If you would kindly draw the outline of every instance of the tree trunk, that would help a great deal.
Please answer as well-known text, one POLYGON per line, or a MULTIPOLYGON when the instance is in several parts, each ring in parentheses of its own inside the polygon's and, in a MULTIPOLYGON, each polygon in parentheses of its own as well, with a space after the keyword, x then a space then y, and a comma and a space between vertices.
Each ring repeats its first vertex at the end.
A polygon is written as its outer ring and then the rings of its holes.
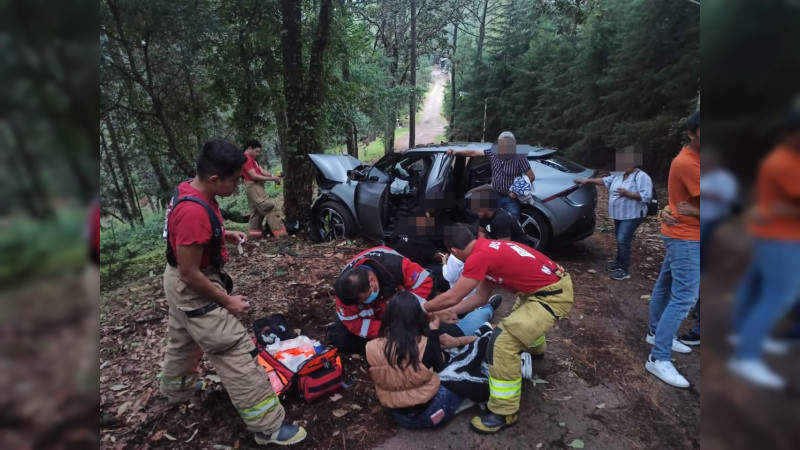
POLYGON ((415 134, 416 92, 416 68, 417 64, 416 39, 416 0, 410 0, 410 80, 411 90, 409 104, 409 142, 408 147, 412 149, 415 145, 415 134))
POLYGON ((44 181, 41 175, 42 173, 38 164, 39 160, 35 156, 30 153, 29 148, 19 126, 13 119, 8 122, 13 137, 16 142, 16 149, 24 168, 25 174, 20 174, 22 179, 27 178, 32 182, 21 185, 21 190, 28 199, 23 203, 26 210, 34 217, 40 219, 51 219, 55 217, 49 202, 48 193, 45 187, 44 181))
POLYGON ((137 197, 135 193, 131 175, 126 161, 119 145, 118 136, 115 128, 110 118, 107 116, 103 119, 110 138, 110 146, 113 151, 118 166, 121 173, 126 196, 130 207, 130 211, 132 219, 138 220, 141 225, 145 225, 137 197))
POLYGON ((456 95, 457 91, 456 86, 456 68, 455 57, 457 50, 457 42, 459 21, 457 19, 454 23, 453 40, 453 51, 450 59, 451 91, 451 104, 448 142, 452 142, 454 140, 455 132, 455 113, 457 96, 456 95))
POLYGON ((284 94, 288 129, 287 138, 287 147, 282 159, 283 166, 286 171, 284 179, 284 210, 287 224, 293 222, 310 210, 313 182, 313 178, 307 155, 322 151, 318 130, 320 111, 324 93, 324 56, 328 43, 330 28, 332 0, 321 0, 316 33, 311 45, 307 80, 304 82, 302 62, 302 13, 301 2, 294 0, 281 0, 282 29, 281 34, 281 42, 283 61, 284 94))
POLYGON ((125 196, 119 184, 115 169, 114 169, 113 165, 105 138, 104 133, 100 132, 101 152, 101 157, 104 150, 106 167, 111 177, 119 198, 120 200, 120 206, 122 217, 129 222, 131 226, 135 226, 135 222, 128 206, 124 200, 125 196))
MULTIPOLYGON (((358 154, 357 137, 355 136, 355 121, 350 117, 341 117, 342 129, 345 135, 347 154, 356 158, 358 158, 358 154)), ((346 83, 350 82, 350 77, 349 58, 346 52, 343 56, 342 65, 342 80, 346 83)))
POLYGON ((477 63, 482 61, 482 56, 485 37, 486 24, 486 20, 488 5, 489 0, 484 0, 483 7, 479 24, 479 33, 477 45, 476 59, 477 63))
POLYGON ((151 100, 159 122, 161 125, 167 140, 168 148, 168 152, 180 170, 188 177, 193 177, 195 174, 195 170, 192 164, 179 152, 174 131, 168 118, 161 100, 153 95, 151 100))

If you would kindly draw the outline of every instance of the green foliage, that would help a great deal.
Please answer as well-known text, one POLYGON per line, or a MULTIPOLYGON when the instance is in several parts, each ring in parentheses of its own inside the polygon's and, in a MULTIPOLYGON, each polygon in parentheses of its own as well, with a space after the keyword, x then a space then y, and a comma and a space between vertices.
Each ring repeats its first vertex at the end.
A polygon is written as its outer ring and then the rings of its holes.
MULTIPOLYGON (((492 141, 503 130, 512 130, 520 142, 563 148, 573 158, 589 166, 603 166, 613 159, 614 149, 640 143, 645 153, 645 165, 655 173, 663 172, 680 143, 679 125, 694 108, 699 88, 699 8, 690 2, 609 0, 579 4, 570 2, 509 1, 494 32, 487 35, 487 50, 481 63, 466 64, 457 90, 472 94, 456 99, 456 140, 480 140, 485 98, 487 107, 486 138, 492 141)), ((456 66, 474 50, 474 39, 464 39, 456 52, 456 66)), ((448 98, 445 104, 446 111, 452 101, 448 98)))
POLYGON ((60 211, 52 222, 42 222, 20 217, 16 217, 11 220, 7 218, 0 224, 0 284, 9 287, 20 284, 28 280, 56 275, 83 267, 87 260, 89 249, 86 239, 81 237, 84 231, 86 216, 82 209, 79 208, 67 211, 60 211))

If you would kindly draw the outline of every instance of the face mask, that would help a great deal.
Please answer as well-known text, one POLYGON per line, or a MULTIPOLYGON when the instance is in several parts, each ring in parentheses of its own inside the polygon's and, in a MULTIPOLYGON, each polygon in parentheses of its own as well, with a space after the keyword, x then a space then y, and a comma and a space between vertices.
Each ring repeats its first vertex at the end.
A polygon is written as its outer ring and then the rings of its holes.
POLYGON ((373 291, 369 296, 364 302, 364 303, 368 304, 373 302, 378 296, 378 292, 373 291))

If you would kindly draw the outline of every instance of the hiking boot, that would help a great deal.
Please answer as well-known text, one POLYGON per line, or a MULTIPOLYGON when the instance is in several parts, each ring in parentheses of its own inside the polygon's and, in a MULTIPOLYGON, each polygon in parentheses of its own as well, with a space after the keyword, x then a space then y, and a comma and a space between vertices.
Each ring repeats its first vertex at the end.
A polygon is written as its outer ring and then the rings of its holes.
POLYGON ((505 428, 516 424, 519 419, 518 412, 510 415, 499 415, 487 410, 483 413, 477 416, 473 417, 470 424, 473 431, 483 434, 494 434, 505 428))
MULTIPOLYGON (((673 338, 671 350, 678 353, 685 353, 683 354, 691 353, 691 348, 678 341, 679 339, 673 338)), ((646 337, 646 342, 651 345, 655 345, 655 336, 653 332, 649 331, 646 337)))
POLYGON ((606 266, 605 270, 608 272, 615 272, 621 268, 617 262, 614 262, 606 266))
POLYGON ((498 294, 494 294, 496 295, 491 296, 489 300, 488 301, 488 305, 492 307, 494 311, 498 311, 497 310, 500 306, 503 300, 503 299, 502 295, 498 294))
POLYGON ((653 360, 652 355, 649 355, 645 366, 646 370, 668 384, 680 388, 688 388, 690 385, 688 381, 677 371, 671 361, 659 361, 653 360))
POLYGON ((686 345, 695 346, 700 344, 700 334, 693 331, 679 335, 677 338, 678 341, 686 345))
POLYGON ((749 382, 758 386, 770 389, 781 390, 786 387, 786 382, 782 377, 776 374, 759 359, 748 359, 732 358, 728 363, 728 368, 732 373, 749 382))
POLYGON ((620 268, 615 271, 615 272, 611 274, 610 278, 614 280, 618 280, 619 281, 629 279, 631 278, 631 275, 625 270, 620 268))
POLYGON ((275 444, 280 445, 292 445, 301 442, 306 438, 307 434, 306 430, 302 427, 286 422, 284 422, 279 429, 279 430, 271 434, 267 434, 262 432, 255 432, 254 435, 256 442, 261 445, 275 444))

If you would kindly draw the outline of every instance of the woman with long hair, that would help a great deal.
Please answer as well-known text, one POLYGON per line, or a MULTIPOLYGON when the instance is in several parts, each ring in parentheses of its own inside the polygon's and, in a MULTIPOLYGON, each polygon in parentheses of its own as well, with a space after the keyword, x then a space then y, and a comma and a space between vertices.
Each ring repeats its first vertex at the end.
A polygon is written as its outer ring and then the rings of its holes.
MULTIPOLYGON (((422 309, 417 298, 411 293, 400 291, 388 303, 378 337, 367 344, 366 351, 367 360, 370 365, 370 374, 375 384, 378 398, 383 406, 389 408, 394 421, 405 428, 427 428, 441 426, 454 416, 462 402, 463 398, 441 384, 438 373, 446 367, 446 357, 442 350, 439 339, 441 333, 439 318, 429 323, 427 314, 422 309)), ((458 345, 464 345, 475 340, 470 331, 465 337, 456 338, 458 345)), ((485 314, 487 310, 477 309, 464 318, 477 314, 485 314)))

